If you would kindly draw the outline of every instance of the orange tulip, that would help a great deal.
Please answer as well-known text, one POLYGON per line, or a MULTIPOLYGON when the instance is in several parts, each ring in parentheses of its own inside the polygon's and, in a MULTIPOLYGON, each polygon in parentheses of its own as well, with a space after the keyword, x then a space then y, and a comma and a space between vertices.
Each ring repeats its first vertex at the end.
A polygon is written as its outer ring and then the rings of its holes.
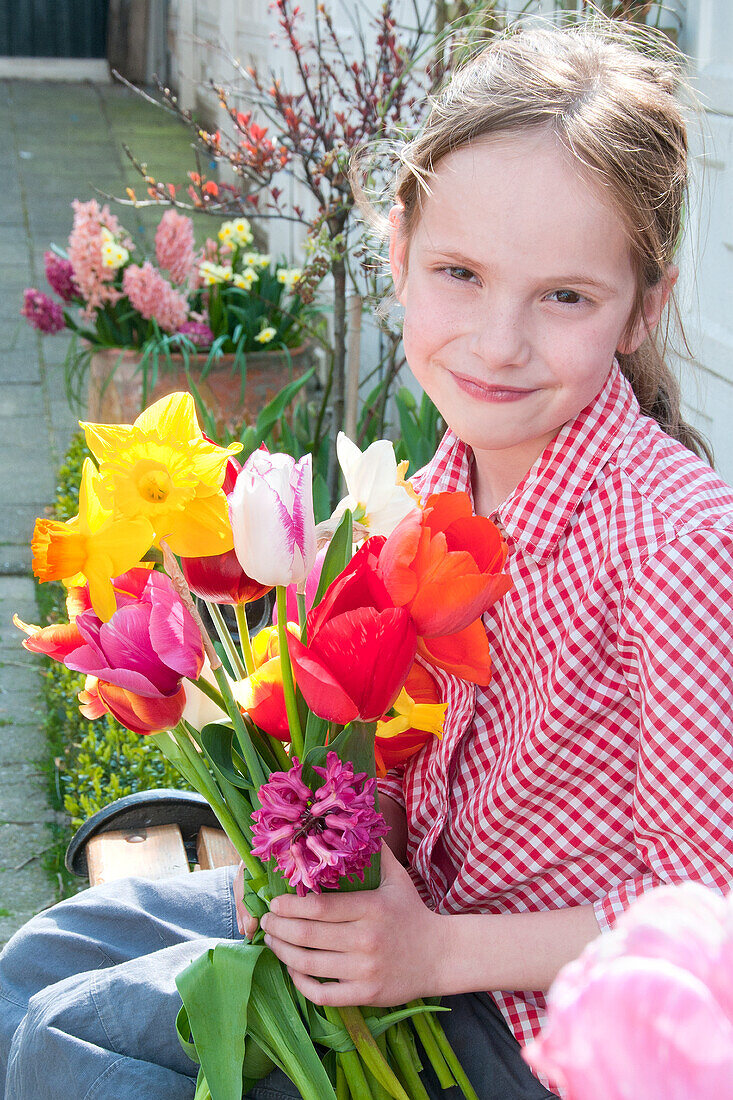
POLYGON ((506 556, 506 546, 496 525, 486 517, 473 515, 468 494, 458 492, 435 494, 429 498, 423 511, 409 514, 388 538, 380 553, 378 573, 395 605, 408 608, 419 634, 418 652, 431 663, 479 684, 489 683, 490 659, 487 639, 479 617, 512 586, 512 580, 501 572, 506 556))

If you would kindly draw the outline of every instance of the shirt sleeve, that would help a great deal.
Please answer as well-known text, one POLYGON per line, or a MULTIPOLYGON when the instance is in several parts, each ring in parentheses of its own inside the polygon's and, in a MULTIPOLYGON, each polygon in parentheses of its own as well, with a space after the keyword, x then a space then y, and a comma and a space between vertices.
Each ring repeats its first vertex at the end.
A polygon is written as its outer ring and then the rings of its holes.
POLYGON ((641 894, 660 885, 692 880, 724 893, 733 888, 733 529, 703 529, 680 537, 665 545, 647 561, 627 597, 620 625, 619 650, 627 683, 640 711, 640 735, 633 807, 633 827, 637 851, 648 872, 619 884, 594 905, 601 930, 608 930, 628 905, 641 894))
POLYGON ((396 803, 405 808, 406 804, 403 785, 404 765, 390 770, 389 770, 384 777, 377 779, 377 787, 379 792, 393 799, 396 803))

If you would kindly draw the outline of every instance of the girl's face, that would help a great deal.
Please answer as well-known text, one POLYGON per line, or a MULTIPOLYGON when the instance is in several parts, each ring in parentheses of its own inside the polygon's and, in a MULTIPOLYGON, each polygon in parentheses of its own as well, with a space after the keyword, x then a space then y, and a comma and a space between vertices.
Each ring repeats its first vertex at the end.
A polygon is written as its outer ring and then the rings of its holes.
MULTIPOLYGON (((642 321, 627 340, 623 340, 636 291, 628 241, 620 218, 598 188, 579 173, 577 165, 549 133, 533 132, 483 140, 447 156, 439 163, 409 248, 400 233, 398 216, 391 244, 392 269, 399 300, 405 308, 404 347, 412 371, 454 432, 472 447, 477 465, 499 461, 523 475, 561 428, 595 398, 607 378, 616 350, 633 351, 647 333, 642 321)), ((648 325, 655 325, 672 282, 666 281, 648 293, 645 311, 648 325)))

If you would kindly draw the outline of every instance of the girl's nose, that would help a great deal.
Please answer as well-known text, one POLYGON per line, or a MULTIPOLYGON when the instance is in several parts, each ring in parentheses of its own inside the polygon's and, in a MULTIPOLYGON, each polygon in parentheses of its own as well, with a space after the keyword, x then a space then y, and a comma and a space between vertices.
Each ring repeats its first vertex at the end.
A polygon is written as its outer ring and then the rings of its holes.
POLYGON ((471 349, 488 369, 498 369, 509 366, 520 366, 527 363, 530 345, 526 323, 519 308, 506 304, 486 307, 482 313, 476 316, 472 335, 471 349))

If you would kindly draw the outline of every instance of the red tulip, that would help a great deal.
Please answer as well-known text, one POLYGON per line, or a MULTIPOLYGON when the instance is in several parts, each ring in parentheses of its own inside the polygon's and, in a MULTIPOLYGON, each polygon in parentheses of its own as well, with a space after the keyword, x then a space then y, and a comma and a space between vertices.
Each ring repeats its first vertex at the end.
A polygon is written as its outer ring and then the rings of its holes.
POLYGON ((181 565, 187 584, 193 593, 203 599, 222 604, 242 604, 258 599, 271 590, 271 586, 252 580, 244 572, 233 549, 221 554, 195 558, 181 558, 181 565))
POLYGON ((429 498, 423 511, 409 514, 388 538, 379 556, 377 571, 391 599, 396 605, 409 609, 419 635, 418 652, 430 663, 476 684, 485 685, 490 682, 491 664, 488 641, 479 616, 512 587, 511 579, 501 573, 506 555, 506 546, 498 529, 488 518, 472 514, 470 499, 465 492, 435 494, 429 498))
POLYGON ((307 647, 291 635, 288 640, 289 651, 299 687, 309 708, 320 717, 344 724, 354 720, 373 721, 388 711, 398 696, 414 660, 417 641, 415 627, 406 609, 394 607, 383 584, 374 570, 383 539, 371 538, 363 545, 343 572, 329 587, 320 604, 309 613, 307 620, 307 647))

